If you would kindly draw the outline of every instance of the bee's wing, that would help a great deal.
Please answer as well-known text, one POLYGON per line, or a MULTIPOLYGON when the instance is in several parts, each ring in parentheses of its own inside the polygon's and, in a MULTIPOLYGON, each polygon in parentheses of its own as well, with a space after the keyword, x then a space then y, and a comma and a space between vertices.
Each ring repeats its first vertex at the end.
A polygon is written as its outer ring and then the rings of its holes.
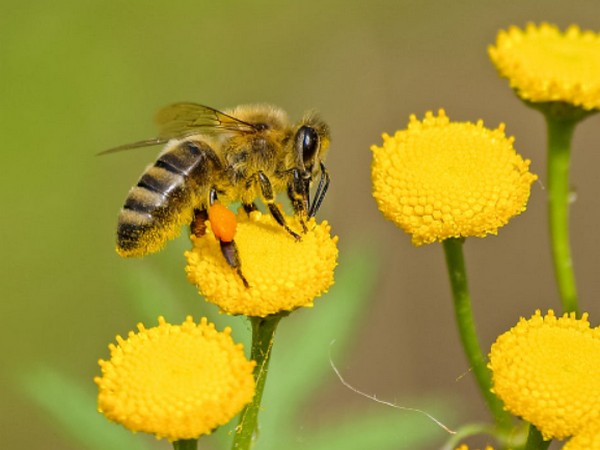
POLYGON ((157 113, 156 122, 159 128, 159 137, 118 146, 98 153, 100 155, 131 149, 163 144, 174 138, 180 138, 195 134, 216 134, 222 132, 250 132, 255 130, 253 125, 242 121, 217 110, 206 106, 189 102, 179 102, 163 108, 157 113))
POLYGON ((160 110, 156 117, 156 122, 159 128, 159 139, 167 139, 182 137, 197 133, 208 134, 216 134, 222 132, 250 132, 255 130, 253 125, 242 121, 217 110, 203 105, 192 103, 185 102, 181 103, 175 103, 160 110))

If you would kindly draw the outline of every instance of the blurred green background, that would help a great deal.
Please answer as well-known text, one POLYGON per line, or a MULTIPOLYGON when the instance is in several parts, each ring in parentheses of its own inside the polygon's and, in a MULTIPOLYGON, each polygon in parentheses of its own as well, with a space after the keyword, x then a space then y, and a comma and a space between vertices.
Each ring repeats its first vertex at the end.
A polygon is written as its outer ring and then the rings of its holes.
MULTIPOLYGON (((1 288, 0 447, 7 448, 83 449, 50 414, 22 392, 23 382, 32 372, 56 370, 94 393, 93 376, 99 373, 96 359, 108 356, 107 344, 159 311, 178 321, 188 312, 198 317, 210 309, 185 282, 181 252, 187 245, 183 237, 160 254, 141 260, 122 260, 113 252, 116 217, 126 194, 158 149, 143 149, 102 157, 94 156, 103 149, 154 136, 153 115, 158 108, 176 101, 192 101, 220 108, 251 102, 270 102, 281 106, 297 119, 305 109, 318 109, 332 127, 333 140, 328 165, 333 182, 319 217, 329 220, 340 240, 342 258, 364 258, 363 264, 376 270, 344 359, 337 362, 346 379, 359 389, 405 406, 427 408, 436 397, 460 406, 460 415, 445 413, 440 419, 456 429, 462 422, 487 419, 457 341, 441 246, 412 247, 409 238, 381 217, 370 194, 370 144, 381 144, 380 134, 404 127, 411 112, 419 116, 443 106, 452 120, 483 120, 490 128, 506 121, 508 134, 516 136, 516 150, 533 161, 532 170, 541 176, 533 188, 528 210, 493 237, 469 240, 465 249, 482 344, 488 347, 497 335, 537 308, 560 308, 552 279, 545 223, 545 133, 541 115, 522 106, 490 64, 485 50, 500 28, 545 20, 564 27, 571 23, 600 31, 600 7, 596 1, 316 1, 291 2, 257 1, 54 1, 3 2, 0 8, 0 128, 2 139, 1 288), (164 304, 144 307, 140 292, 164 296, 164 304), (166 300, 174 296, 180 300, 178 309, 166 300), (362 244, 370 253, 355 252, 362 244)), ((577 199, 572 208, 573 245, 582 309, 590 312, 594 324, 600 315, 598 263, 600 246, 597 185, 600 133, 596 116, 580 125, 575 136, 572 180, 577 199)), ((381 407, 347 390, 328 368, 290 439, 302 443, 309 433, 304 425, 318 426, 348 411, 367 412, 381 407)), ((447 435, 420 415, 416 425, 433 434, 439 445, 447 435)), ((289 322, 319 314, 320 299, 314 309, 298 312, 289 322)), ((239 334, 247 334, 248 326, 238 320, 239 334)), ((415 413, 397 411, 398 421, 415 413)), ((169 448, 165 441, 154 447, 169 448)))

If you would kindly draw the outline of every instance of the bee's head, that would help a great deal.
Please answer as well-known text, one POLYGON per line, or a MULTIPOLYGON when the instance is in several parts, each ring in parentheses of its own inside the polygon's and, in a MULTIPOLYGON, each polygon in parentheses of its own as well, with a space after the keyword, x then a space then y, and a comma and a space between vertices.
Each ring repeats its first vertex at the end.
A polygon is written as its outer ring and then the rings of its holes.
POLYGON ((329 176, 326 170, 323 162, 329 147, 330 139, 329 128, 325 122, 313 113, 306 114, 302 122, 298 125, 294 136, 293 145, 293 149, 297 168, 303 168, 302 175, 302 188, 304 201, 309 217, 313 217, 319 208, 327 191, 329 184, 329 176), (317 188, 311 202, 310 195, 310 188, 312 181, 318 176, 319 180, 317 188))
POLYGON ((314 114, 308 114, 299 125, 295 134, 294 141, 294 149, 297 161, 301 162, 307 174, 314 175, 320 171, 321 164, 329 147, 330 138, 329 127, 319 117, 314 114))

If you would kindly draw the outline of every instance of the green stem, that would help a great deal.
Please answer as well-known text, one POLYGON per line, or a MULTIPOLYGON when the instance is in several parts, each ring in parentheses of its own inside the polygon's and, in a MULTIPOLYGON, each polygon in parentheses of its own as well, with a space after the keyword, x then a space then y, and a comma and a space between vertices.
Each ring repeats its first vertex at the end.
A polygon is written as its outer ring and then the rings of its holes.
POLYGON ((560 117, 547 112, 546 117, 548 140, 548 150, 547 175, 549 207, 549 221, 551 245, 555 275, 564 312, 578 312, 577 294, 570 247, 568 218, 570 188, 569 184, 570 152, 573 133, 578 120, 560 117))
POLYGON ((503 408, 501 401, 492 393, 491 373, 487 367, 486 360, 481 350, 477 336, 468 286, 462 246, 463 239, 450 238, 443 241, 446 260, 454 302, 455 315, 462 345, 475 377, 480 390, 489 409, 494 417, 497 426, 504 430, 511 426, 511 416, 503 408))
POLYGON ((175 441, 171 444, 173 444, 173 449, 176 450, 197 450, 197 444, 198 440, 196 439, 190 439, 188 440, 181 440, 175 441))
POLYGON ((537 428, 532 424, 529 425, 529 431, 526 444, 524 450, 546 450, 550 445, 552 441, 550 440, 544 440, 541 434, 537 428))
POLYGON ((251 449, 258 435, 258 415, 268 371, 269 364, 275 332, 278 324, 283 315, 278 314, 263 318, 259 317, 250 317, 252 328, 252 338, 251 359, 257 362, 254 371, 254 375, 256 382, 256 393, 251 403, 245 407, 240 416, 236 430, 232 448, 236 450, 247 450, 251 449))

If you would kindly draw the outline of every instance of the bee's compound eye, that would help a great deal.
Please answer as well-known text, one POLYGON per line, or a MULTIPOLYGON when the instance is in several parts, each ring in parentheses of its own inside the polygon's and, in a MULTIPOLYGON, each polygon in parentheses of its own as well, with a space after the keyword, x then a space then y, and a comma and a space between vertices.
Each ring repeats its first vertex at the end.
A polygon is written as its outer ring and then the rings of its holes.
POLYGON ((312 166, 313 161, 319 146, 319 136, 315 129, 308 126, 302 126, 298 131, 296 138, 296 142, 297 150, 302 153, 303 160, 306 166, 312 166))

